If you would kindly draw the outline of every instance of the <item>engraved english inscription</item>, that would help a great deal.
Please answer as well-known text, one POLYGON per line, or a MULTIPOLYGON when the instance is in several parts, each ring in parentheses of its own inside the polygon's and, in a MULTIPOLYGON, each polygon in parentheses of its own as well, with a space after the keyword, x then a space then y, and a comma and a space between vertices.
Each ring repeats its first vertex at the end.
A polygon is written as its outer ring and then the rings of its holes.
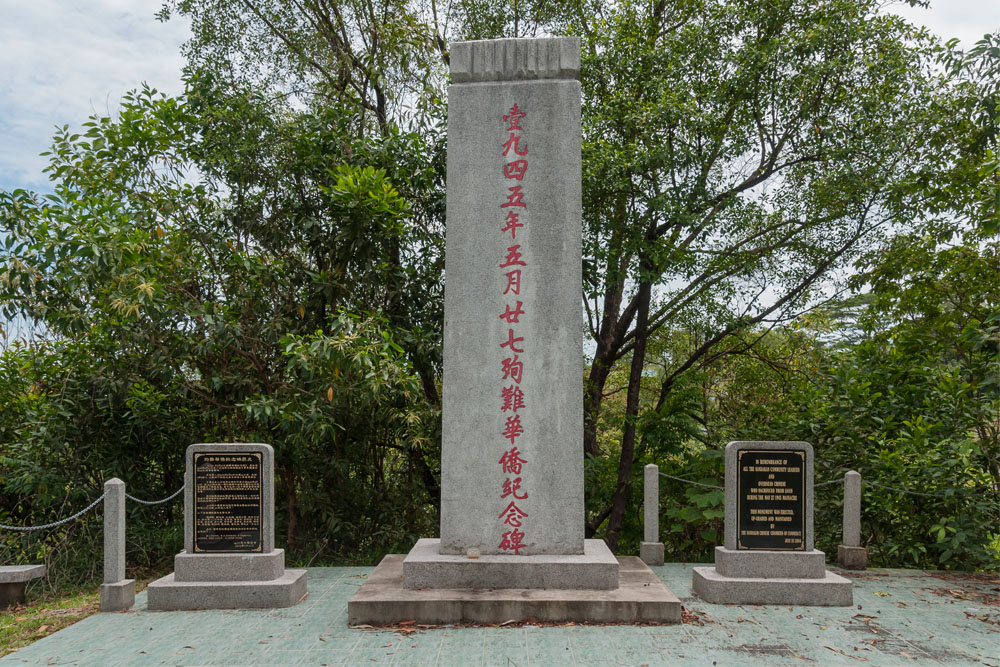
POLYGON ((258 452, 203 452, 194 455, 194 551, 200 553, 262 552, 262 454, 258 452))
POLYGON ((801 450, 741 450, 738 455, 737 496, 737 549, 756 550, 805 550, 805 452, 801 450))

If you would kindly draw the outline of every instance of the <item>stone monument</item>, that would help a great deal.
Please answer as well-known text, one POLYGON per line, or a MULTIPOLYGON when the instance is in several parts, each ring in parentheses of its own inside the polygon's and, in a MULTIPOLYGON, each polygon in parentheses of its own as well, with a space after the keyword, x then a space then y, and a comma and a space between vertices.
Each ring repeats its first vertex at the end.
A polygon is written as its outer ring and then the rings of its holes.
POLYGON ((126 533, 125 522, 125 510, 126 492, 125 483, 116 477, 105 482, 104 513, 104 579, 100 589, 100 607, 102 612, 113 612, 126 610, 132 608, 135 598, 135 580, 125 578, 126 533))
POLYGON ((620 563, 601 540, 584 540, 581 296, 581 147, 578 37, 457 42, 452 45, 448 127, 448 175, 443 390, 442 479, 440 539, 421 539, 406 557, 388 555, 349 603, 350 623, 386 623, 414 618, 423 622, 495 622, 531 616, 553 620, 679 620, 679 602, 638 558, 620 563))
POLYGON ((158 610, 274 608, 293 606, 306 595, 306 570, 285 570, 283 550, 274 548, 274 515, 273 448, 268 444, 210 443, 190 445, 186 454, 185 489, 185 549, 175 556, 175 572, 148 585, 148 608, 158 610))
POLYGON ((850 580, 825 570, 825 553, 814 548, 813 521, 813 448, 808 442, 738 441, 729 443, 726 448, 725 517, 725 546, 715 548, 715 567, 696 567, 693 571, 693 591, 708 602, 739 604, 784 604, 826 606, 846 606, 852 604, 852 589, 850 580))

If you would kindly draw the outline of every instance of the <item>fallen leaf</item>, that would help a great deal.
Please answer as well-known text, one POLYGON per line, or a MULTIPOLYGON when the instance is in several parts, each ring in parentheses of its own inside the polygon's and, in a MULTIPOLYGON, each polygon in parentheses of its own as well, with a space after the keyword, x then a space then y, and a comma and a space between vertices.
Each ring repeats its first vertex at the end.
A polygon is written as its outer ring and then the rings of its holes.
POLYGON ((18 617, 14 620, 17 622, 22 622, 28 620, 28 617, 18 617))
POLYGON ((392 642, 390 642, 383 646, 381 646, 381 648, 385 648, 390 647, 393 645, 392 642))
POLYGON ((827 625, 821 625, 820 628, 821 630, 825 630, 828 629, 829 626, 827 625))
POLYGON ((873 594, 882 597, 889 597, 892 595, 888 593, 883 591, 874 591, 873 594))
POLYGON ((410 626, 415 625, 415 620, 408 620, 406 621, 401 621, 397 624, 400 626, 410 626))
POLYGON ((49 629, 50 625, 41 625, 37 630, 38 634, 44 632, 49 629))
POLYGON ((182 648, 189 649, 194 649, 195 647, 191 645, 187 645, 182 647, 182 648))

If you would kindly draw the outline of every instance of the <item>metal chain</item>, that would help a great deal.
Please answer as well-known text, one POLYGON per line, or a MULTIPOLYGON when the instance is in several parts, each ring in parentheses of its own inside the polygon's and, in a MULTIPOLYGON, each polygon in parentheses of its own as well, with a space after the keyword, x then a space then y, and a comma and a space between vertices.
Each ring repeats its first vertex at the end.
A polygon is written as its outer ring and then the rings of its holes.
POLYGON ((844 479, 837 479, 817 484, 814 484, 814 488, 816 488, 834 484, 838 484, 843 483, 844 479))
POLYGON ((148 501, 137 498, 127 493, 124 495, 129 499, 143 505, 155 505, 167 502, 175 498, 184 490, 185 486, 183 484, 175 493, 163 499, 155 501, 148 501))
POLYGON ((0 529, 26 532, 46 529, 58 526, 69 522, 75 519, 89 511, 105 498, 106 492, 95 499, 92 503, 82 510, 73 515, 58 521, 47 524, 36 526, 23 527, 19 526, 12 526, 0 524, 0 529))
POLYGON ((659 472, 660 475, 671 479, 702 487, 720 490, 724 490, 724 487, 713 485, 705 484, 682 478, 677 477, 661 472, 659 472))
POLYGON ((877 487, 906 494, 927 497, 933 497, 942 498, 947 497, 942 494, 936 493, 925 493, 906 490, 880 484, 862 479, 863 484, 877 487))

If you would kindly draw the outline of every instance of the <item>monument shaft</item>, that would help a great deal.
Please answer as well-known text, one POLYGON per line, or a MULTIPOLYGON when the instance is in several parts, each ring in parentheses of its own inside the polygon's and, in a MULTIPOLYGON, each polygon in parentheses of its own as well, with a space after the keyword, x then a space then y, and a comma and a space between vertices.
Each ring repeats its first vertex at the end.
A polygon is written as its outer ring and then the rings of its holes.
POLYGON ((579 42, 576 38, 463 42, 452 45, 451 64, 454 84, 449 88, 446 274, 444 337, 441 554, 583 554, 581 230, 581 163, 579 42))

